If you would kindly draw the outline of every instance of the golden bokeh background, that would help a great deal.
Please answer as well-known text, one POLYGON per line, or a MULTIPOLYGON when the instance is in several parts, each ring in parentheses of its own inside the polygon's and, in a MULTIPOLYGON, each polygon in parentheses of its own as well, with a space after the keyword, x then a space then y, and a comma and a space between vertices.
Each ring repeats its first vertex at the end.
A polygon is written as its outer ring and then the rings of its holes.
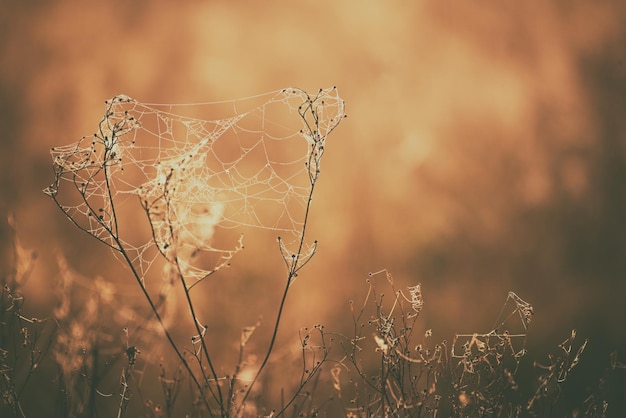
MULTIPOLYGON (((608 352, 615 350, 626 357, 626 187, 626 6, 615 2, 569 1, 541 2, 270 1, 258 2, 206 1, 157 2, 120 0, 104 2, 3 2, 0 24, 0 215, 14 212, 22 240, 41 255, 28 288, 31 295, 24 308, 41 313, 54 304, 55 252, 63 253, 75 269, 86 276, 102 276, 130 294, 137 289, 125 282, 123 269, 116 269, 108 251, 74 228, 41 190, 53 180, 49 149, 93 133, 102 115, 104 101, 121 92, 146 103, 206 102, 244 97, 293 86, 312 92, 335 85, 345 101, 348 117, 328 139, 308 236, 319 240, 319 253, 296 281, 281 336, 296 335, 299 327, 322 321, 329 329, 348 318, 347 301, 364 297, 368 272, 388 268, 401 286, 422 283, 425 301, 422 326, 433 329, 435 339, 450 339, 454 332, 489 331, 510 289, 536 308, 528 345, 540 357, 566 338, 573 327, 591 343, 580 367, 579 381, 592 381, 608 363, 608 352)), ((218 300, 207 293, 207 308, 244 302, 250 311, 234 313, 232 323, 242 327, 261 315, 272 319, 282 282, 266 259, 280 259, 274 246, 246 249, 254 262, 225 273, 218 300)), ((3 247, 8 248, 9 229, 3 220, 0 232, 3 247)))

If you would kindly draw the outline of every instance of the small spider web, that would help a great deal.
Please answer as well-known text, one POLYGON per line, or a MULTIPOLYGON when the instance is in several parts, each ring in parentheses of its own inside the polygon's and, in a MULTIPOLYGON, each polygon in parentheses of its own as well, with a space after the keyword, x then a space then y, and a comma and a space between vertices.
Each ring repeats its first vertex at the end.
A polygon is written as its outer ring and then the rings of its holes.
POLYGON ((299 89, 292 88, 232 101, 191 104, 145 104, 122 94, 105 102, 105 114, 93 136, 84 137, 75 144, 51 148, 55 180, 45 191, 73 223, 120 254, 126 254, 143 278, 159 255, 181 267, 183 273, 199 280, 226 263, 242 246, 240 237, 245 229, 258 228, 275 231, 282 237, 281 244, 286 254, 312 251, 311 247, 300 248, 299 243, 304 230, 305 215, 319 171, 326 138, 344 117, 344 104, 334 87, 320 90, 314 97, 299 89))
POLYGON ((526 347, 527 331, 534 313, 533 308, 530 304, 522 299, 514 292, 510 291, 492 330, 486 333, 457 334, 454 339, 452 349, 452 357, 458 359, 465 372, 473 375, 477 366, 481 364, 488 364, 492 367, 499 365, 505 366, 514 373, 517 369, 521 359, 526 353, 526 347))

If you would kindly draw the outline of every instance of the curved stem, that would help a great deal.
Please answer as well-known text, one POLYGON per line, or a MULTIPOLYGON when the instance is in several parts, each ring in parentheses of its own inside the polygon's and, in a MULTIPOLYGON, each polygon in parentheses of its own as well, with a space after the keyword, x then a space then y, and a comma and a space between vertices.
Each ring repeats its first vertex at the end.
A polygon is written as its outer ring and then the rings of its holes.
MULTIPOLYGON (((220 408, 221 414, 224 418, 227 416, 224 404, 224 400, 217 373, 209 354, 204 335, 205 330, 201 329, 193 302, 191 299, 190 288, 187 284, 183 273, 181 269, 178 257, 175 252, 172 262, 176 266, 177 274, 185 295, 187 305, 194 323, 195 328, 200 340, 203 351, 216 386, 217 394, 214 393, 210 385, 201 363, 199 364, 201 372, 207 386, 213 397, 217 402, 220 408)), ((166 180, 164 186, 164 192, 163 197, 166 207, 165 214, 169 231, 173 241, 175 241, 176 233, 173 227, 174 223, 170 217, 171 209, 171 203, 168 186, 174 171, 171 171, 166 180)), ((154 230, 152 227, 154 237, 154 230)))

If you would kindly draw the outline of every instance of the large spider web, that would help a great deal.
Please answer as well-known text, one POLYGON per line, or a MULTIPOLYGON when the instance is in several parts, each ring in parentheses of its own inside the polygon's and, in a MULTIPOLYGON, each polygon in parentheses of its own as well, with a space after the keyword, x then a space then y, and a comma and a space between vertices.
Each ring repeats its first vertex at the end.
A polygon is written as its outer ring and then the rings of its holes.
POLYGON ((105 102, 105 114, 93 136, 84 137, 73 145, 54 147, 51 151, 55 176, 54 183, 45 190, 75 225, 122 254, 126 254, 144 276, 159 254, 182 267, 184 274, 201 279, 227 261, 241 246, 241 239, 232 238, 250 226, 279 232, 284 251, 294 254, 307 249, 300 248, 306 213, 319 171, 326 137, 344 117, 344 104, 334 87, 320 90, 314 97, 299 89, 290 88, 248 98, 224 102, 174 105, 142 103, 122 94, 105 102), (202 260, 202 254, 212 256, 202 260))

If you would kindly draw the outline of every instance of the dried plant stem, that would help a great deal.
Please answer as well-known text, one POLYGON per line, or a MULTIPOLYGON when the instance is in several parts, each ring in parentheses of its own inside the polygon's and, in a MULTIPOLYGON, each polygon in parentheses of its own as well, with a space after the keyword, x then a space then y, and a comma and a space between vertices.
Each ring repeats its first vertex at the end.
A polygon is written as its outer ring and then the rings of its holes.
POLYGON ((306 233, 311 206, 314 192, 320 172, 320 161, 324 151, 324 139, 319 136, 318 116, 313 105, 313 101, 309 97, 305 106, 299 109, 300 115, 307 127, 309 136, 312 140, 311 149, 307 163, 310 185, 309 193, 302 225, 297 251, 291 255, 291 261, 284 251, 279 236, 279 248, 288 269, 285 285, 279 305, 270 341, 264 357, 254 377, 248 387, 237 410, 238 416, 245 407, 245 403, 261 373, 267 364, 272 353, 277 337, 280 324, 290 287, 297 275, 300 269, 306 265, 311 259, 315 253, 316 241, 311 253, 303 260, 302 254, 305 243, 306 233), (314 122, 314 128, 310 125, 306 118, 307 112, 310 112, 314 122))
POLYGON ((303 225, 297 253, 295 253, 289 268, 284 289, 276 316, 271 338, 265 355, 252 381, 249 385, 237 410, 237 416, 244 409, 245 403, 251 392, 261 373, 267 364, 273 350, 277 337, 279 328, 290 287, 293 281, 297 276, 298 271, 310 260, 314 253, 311 253, 307 259, 301 265, 300 263, 302 250, 304 246, 306 228, 314 190, 317 177, 312 183, 305 213, 303 225))
MULTIPOLYGON (((191 296, 191 290, 194 285, 188 285, 181 267, 178 256, 175 253, 173 260, 169 260, 166 254, 159 248, 159 250, 166 260, 170 262, 175 266, 178 280, 182 287, 185 296, 185 300, 195 327, 202 349, 205 358, 209 367, 213 381, 215 385, 217 393, 212 389, 211 380, 206 374, 201 359, 195 353, 204 382, 212 397, 216 401, 220 408, 220 412, 223 417, 227 416, 225 402, 219 382, 219 378, 214 366, 204 337, 206 330, 206 326, 201 327, 191 296)), ((172 220, 168 217, 171 212, 171 200, 168 192, 169 183, 171 179, 171 171, 170 174, 166 179, 164 186, 164 194, 158 199, 163 199, 166 206, 166 215, 169 232, 172 237, 176 236, 172 220)), ((149 207, 143 206, 149 219, 150 219, 149 207)), ((156 237, 154 229, 151 225, 153 236, 156 242, 156 237)))

